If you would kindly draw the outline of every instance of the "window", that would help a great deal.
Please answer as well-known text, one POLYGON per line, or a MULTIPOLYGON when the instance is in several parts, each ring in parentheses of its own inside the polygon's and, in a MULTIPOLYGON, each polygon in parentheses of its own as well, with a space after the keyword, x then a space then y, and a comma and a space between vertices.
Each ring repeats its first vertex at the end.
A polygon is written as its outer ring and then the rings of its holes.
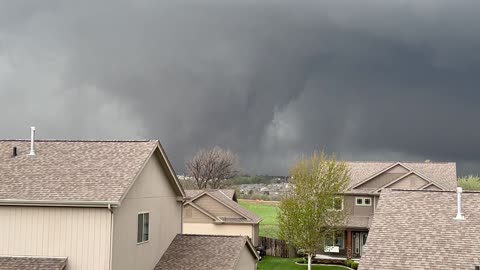
POLYGON ((149 240, 149 213, 147 212, 143 213, 139 213, 138 216, 138 222, 137 239, 137 243, 141 243, 145 242, 149 240))
POLYGON ((344 202, 342 197, 335 197, 333 201, 333 210, 340 211, 344 210, 343 209, 344 202))
POLYGON ((336 246, 340 248, 344 248, 344 232, 342 231, 340 232, 332 233, 331 237, 327 237, 327 238, 325 241, 325 246, 336 246))
POLYGON ((355 201, 355 205, 360 206, 371 206, 372 204, 371 198, 367 197, 356 197, 355 201))

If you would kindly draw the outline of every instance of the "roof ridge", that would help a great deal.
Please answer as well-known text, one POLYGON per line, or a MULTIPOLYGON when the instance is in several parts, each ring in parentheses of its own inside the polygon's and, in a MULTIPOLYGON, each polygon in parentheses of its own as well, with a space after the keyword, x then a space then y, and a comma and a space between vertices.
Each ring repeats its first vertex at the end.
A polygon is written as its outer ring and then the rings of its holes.
MULTIPOLYGON (((420 192, 429 193, 427 192, 434 193, 457 193, 457 191, 453 190, 426 190, 408 189, 388 189, 392 192, 420 192)), ((476 194, 480 194, 480 191, 477 191, 463 190, 462 193, 476 194)))

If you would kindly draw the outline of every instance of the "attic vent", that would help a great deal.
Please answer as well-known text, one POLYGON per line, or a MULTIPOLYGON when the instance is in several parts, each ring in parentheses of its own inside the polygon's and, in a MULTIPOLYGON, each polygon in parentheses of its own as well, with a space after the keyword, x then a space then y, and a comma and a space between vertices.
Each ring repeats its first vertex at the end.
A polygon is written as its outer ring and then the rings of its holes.
POLYGON ((12 157, 16 157, 18 155, 17 151, 17 147, 13 147, 13 150, 12 157))

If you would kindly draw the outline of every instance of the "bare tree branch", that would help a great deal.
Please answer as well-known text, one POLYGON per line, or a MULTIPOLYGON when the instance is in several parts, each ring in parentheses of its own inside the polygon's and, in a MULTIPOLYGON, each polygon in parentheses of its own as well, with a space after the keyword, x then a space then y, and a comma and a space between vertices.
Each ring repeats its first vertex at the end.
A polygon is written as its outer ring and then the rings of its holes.
POLYGON ((194 178, 198 188, 201 189, 205 189, 209 188, 216 189, 223 187, 225 181, 234 177, 239 173, 238 166, 238 157, 232 152, 228 150, 225 150, 219 147, 215 147, 211 149, 200 149, 195 156, 189 161, 186 164, 188 174, 194 178))

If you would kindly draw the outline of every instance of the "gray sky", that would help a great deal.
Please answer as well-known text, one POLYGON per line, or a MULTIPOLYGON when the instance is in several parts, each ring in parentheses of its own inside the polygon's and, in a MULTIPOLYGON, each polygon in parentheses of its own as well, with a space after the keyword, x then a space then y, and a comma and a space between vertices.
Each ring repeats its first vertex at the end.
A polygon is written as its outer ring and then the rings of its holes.
POLYGON ((340 158, 352 160, 409 160, 458 161, 460 174, 480 173, 479 87, 480 83, 480 1, 422 0, 360 1, 284 0, 233 0, 40 1, 0 0, 0 107, 2 112, 0 138, 29 138, 29 125, 37 125, 39 138, 86 139, 161 139, 177 171, 183 172, 183 162, 200 148, 218 145, 237 152, 246 171, 253 173, 285 174, 290 163, 303 154, 318 148, 337 153, 340 158))

